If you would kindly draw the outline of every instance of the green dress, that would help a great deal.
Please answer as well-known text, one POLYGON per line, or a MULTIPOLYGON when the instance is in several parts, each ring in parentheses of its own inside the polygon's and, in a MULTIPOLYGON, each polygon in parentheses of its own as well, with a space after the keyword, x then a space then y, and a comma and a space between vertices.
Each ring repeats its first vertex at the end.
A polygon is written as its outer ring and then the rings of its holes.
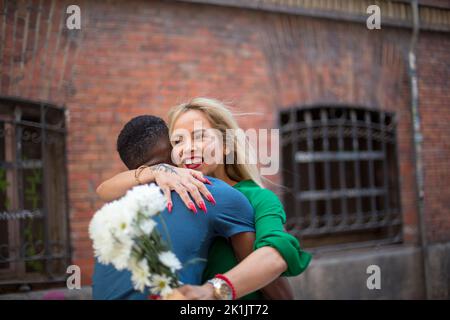
MULTIPOLYGON (((254 250, 266 246, 272 247, 279 251, 287 264, 287 269, 281 276, 296 276, 303 272, 307 267, 311 259, 311 255, 301 249, 297 238, 284 231, 284 225, 286 221, 286 215, 279 199, 272 191, 262 188, 251 180, 244 180, 234 185, 234 187, 246 196, 254 209, 255 215, 255 221, 256 237, 254 245, 254 250)), ((221 274, 225 273, 237 265, 238 263, 230 243, 225 238, 216 238, 209 251, 208 260, 203 276, 204 282, 212 278, 217 274, 221 274)), ((241 298, 243 300, 263 299, 262 293, 259 290, 241 298)))

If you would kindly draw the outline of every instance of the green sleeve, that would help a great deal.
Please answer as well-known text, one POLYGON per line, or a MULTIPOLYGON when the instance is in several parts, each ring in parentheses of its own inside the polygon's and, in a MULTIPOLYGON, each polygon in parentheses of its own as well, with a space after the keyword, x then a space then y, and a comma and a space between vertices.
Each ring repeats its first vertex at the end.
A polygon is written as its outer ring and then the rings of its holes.
POLYGON ((286 232, 283 225, 286 221, 286 216, 282 205, 277 196, 271 190, 264 189, 258 193, 258 199, 254 199, 255 209, 255 220, 256 238, 254 246, 254 250, 266 246, 274 247, 282 256, 286 262, 288 267, 282 276, 296 276, 303 272, 308 266, 312 257, 311 255, 301 249, 297 238, 286 232))

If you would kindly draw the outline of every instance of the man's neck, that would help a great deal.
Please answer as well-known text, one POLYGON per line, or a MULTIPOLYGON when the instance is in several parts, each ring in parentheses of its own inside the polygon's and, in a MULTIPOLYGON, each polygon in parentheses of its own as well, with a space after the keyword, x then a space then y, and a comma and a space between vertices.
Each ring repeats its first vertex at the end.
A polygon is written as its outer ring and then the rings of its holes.
POLYGON ((226 173, 225 171, 225 167, 224 165, 220 165, 214 173, 214 177, 215 177, 225 182, 231 186, 233 186, 239 182, 230 178, 229 177, 226 173))

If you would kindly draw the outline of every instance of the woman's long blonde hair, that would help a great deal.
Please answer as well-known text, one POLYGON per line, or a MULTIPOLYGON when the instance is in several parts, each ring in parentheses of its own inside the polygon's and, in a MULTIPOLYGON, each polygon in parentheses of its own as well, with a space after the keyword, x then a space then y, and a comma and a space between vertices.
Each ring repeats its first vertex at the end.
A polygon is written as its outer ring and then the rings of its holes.
POLYGON ((259 172, 257 165, 249 162, 248 159, 256 159, 255 154, 247 138, 241 139, 235 135, 240 129, 229 108, 223 103, 217 100, 209 98, 199 97, 174 107, 170 110, 168 115, 169 129, 170 134, 172 134, 174 124, 180 115, 190 110, 197 110, 203 112, 210 122, 213 128, 221 131, 224 147, 228 141, 233 141, 234 146, 231 148, 234 155, 234 161, 230 164, 224 161, 225 171, 229 178, 236 181, 248 180, 252 180, 263 188, 262 178, 259 172))

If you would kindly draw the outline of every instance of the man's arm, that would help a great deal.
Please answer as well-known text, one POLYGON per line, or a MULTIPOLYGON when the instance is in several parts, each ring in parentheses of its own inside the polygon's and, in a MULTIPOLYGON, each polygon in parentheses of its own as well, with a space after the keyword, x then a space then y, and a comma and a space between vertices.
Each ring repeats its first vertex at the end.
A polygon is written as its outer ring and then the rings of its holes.
POLYGON ((253 232, 242 232, 231 237, 230 240, 233 250, 238 261, 239 262, 243 260, 253 252, 253 250, 255 239, 255 233, 253 232))

